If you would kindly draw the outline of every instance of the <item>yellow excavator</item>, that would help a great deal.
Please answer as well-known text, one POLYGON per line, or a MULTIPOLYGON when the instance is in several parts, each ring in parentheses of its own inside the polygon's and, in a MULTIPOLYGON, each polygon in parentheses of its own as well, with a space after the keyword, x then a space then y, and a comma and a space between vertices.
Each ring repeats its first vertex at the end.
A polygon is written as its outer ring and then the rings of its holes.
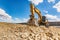
POLYGON ((41 13, 31 2, 30 4, 30 9, 31 13, 30 18, 28 22, 29 25, 39 26, 42 25, 46 25, 44 26, 48 27, 48 21, 44 15, 43 17, 41 13), (36 21, 36 17, 35 19, 34 14, 37 13, 38 15, 38 19, 36 21))

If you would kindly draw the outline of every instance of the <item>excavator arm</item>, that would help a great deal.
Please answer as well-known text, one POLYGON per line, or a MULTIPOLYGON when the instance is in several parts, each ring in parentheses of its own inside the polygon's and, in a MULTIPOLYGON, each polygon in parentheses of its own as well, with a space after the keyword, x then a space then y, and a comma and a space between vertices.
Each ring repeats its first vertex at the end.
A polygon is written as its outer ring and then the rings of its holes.
POLYGON ((36 12, 38 15, 38 22, 41 22, 42 20, 42 16, 40 11, 36 8, 35 7, 31 2, 30 6, 31 16, 33 16, 32 19, 34 18, 34 15, 36 12), (34 13, 34 12, 35 12, 35 13, 34 13))
POLYGON ((31 15, 34 16, 34 6, 31 2, 30 7, 31 15))

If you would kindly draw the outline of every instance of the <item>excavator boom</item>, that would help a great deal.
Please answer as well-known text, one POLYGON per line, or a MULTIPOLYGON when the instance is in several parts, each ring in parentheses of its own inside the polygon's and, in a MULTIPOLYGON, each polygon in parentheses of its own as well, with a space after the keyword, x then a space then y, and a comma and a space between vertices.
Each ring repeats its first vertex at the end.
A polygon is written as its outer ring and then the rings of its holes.
POLYGON ((41 22, 42 22, 42 16, 40 11, 36 8, 34 8, 35 11, 38 15, 38 21, 41 22))

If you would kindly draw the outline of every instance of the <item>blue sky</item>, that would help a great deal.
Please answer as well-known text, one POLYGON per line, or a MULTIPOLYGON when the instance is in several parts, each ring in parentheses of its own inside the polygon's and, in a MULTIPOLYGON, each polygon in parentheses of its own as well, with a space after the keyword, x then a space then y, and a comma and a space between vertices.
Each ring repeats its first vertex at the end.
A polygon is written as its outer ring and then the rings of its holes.
MULTIPOLYGON (((30 15, 30 1, 33 3, 34 3, 35 6, 36 6, 36 8, 38 8, 41 11, 42 15, 45 15, 49 20, 53 20, 54 21, 54 20, 58 20, 59 21, 60 20, 60 1, 59 0, 38 0, 36 1, 36 0, 0 0, 0 9, 2 9, 0 10, 0 15, 6 16, 3 13, 4 13, 10 17, 12 21, 14 21, 14 22, 21 22, 22 21, 22 22, 26 20, 27 21, 27 19, 29 19, 29 15, 30 15), (1 10, 3 10, 2 12, 1 10), (4 10, 5 12, 3 12, 4 10), (46 13, 47 13, 47 14, 46 13), (47 16, 48 16, 48 17, 47 16), (58 20, 59 19, 59 20, 58 20), (23 21, 22 20, 23 20, 23 21)), ((2 21, 3 22, 4 20, 3 20, 3 17, 2 16, 0 21, 2 21), (2 20, 3 20, 3 21, 2 20)), ((6 18, 5 20, 7 20, 6 18)), ((37 17, 37 14, 36 17, 37 17)))
POLYGON ((13 17, 19 17, 17 18, 29 16, 26 14, 30 12, 28 12, 29 10, 29 4, 28 0, 0 0, 0 8, 1 8, 7 12, 7 13, 13 17), (25 15, 27 16, 24 16, 25 15))

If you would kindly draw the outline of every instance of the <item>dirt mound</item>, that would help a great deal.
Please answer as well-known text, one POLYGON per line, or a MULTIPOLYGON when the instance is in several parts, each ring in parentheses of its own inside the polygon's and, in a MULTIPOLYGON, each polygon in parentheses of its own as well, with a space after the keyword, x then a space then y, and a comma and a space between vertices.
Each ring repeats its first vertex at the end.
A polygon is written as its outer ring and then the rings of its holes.
POLYGON ((42 26, 40 27, 31 26, 27 25, 17 24, 5 23, 0 23, 0 40, 60 40, 60 28, 52 27, 54 26, 47 28, 42 26))

